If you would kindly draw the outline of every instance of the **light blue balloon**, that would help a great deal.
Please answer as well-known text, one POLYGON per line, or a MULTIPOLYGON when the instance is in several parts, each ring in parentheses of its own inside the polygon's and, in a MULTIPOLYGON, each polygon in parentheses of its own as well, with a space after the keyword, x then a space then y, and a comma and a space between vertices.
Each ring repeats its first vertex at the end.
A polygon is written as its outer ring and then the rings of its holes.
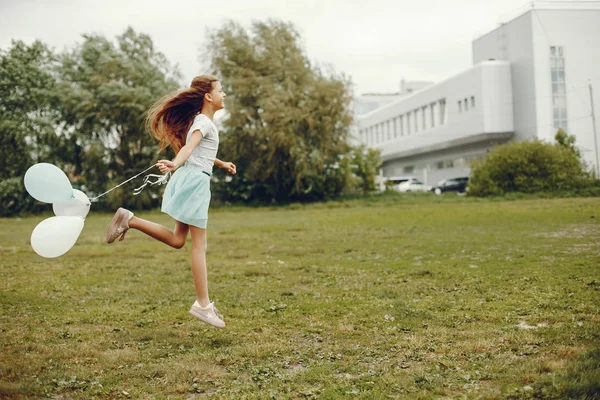
POLYGON ((65 173, 60 169, 54 165, 47 163, 39 163, 30 167, 26 172, 24 178, 24 184, 27 191, 32 197, 41 202, 52 203, 66 201, 74 197, 73 189, 69 180, 65 173))

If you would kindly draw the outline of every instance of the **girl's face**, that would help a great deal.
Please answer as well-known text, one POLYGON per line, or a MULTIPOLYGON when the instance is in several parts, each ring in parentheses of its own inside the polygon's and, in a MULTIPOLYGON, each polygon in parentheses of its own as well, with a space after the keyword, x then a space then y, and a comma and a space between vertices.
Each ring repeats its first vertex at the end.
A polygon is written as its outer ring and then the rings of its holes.
POLYGON ((211 96, 213 106, 215 110, 216 111, 224 108, 224 99, 226 95, 223 90, 222 87, 221 83, 217 81, 213 84, 213 88, 210 93, 210 98, 211 96))

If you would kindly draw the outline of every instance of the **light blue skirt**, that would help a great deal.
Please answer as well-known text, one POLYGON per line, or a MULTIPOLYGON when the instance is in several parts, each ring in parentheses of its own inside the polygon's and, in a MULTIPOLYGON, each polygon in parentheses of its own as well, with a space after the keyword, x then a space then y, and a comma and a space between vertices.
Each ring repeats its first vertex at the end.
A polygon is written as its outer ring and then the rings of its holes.
POLYGON ((169 215, 177 221, 200 228, 206 229, 208 218, 208 210, 211 197, 210 186, 210 176, 203 172, 202 167, 187 163, 175 171, 168 183, 165 190, 162 202, 161 211, 169 215))

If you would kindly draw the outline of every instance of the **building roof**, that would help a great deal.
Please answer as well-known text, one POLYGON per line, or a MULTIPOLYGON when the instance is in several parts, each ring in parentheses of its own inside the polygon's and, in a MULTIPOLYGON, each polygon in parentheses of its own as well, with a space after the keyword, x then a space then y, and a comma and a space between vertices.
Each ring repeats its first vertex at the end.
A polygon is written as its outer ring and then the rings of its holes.
POLYGON ((495 26, 485 28, 475 33, 473 40, 474 41, 495 31, 498 27, 508 23, 524 15, 533 10, 600 10, 600 1, 593 0, 595 1, 576 0, 564 1, 559 0, 557 1, 532 1, 521 7, 501 16, 495 26))

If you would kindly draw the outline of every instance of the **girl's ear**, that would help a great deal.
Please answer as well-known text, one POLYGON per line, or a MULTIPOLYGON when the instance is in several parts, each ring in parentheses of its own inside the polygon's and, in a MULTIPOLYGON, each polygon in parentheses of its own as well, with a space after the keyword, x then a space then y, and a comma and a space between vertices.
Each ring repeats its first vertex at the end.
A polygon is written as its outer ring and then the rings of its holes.
POLYGON ((204 97, 205 99, 206 100, 210 102, 212 102, 212 98, 210 94, 211 93, 205 93, 204 97))

